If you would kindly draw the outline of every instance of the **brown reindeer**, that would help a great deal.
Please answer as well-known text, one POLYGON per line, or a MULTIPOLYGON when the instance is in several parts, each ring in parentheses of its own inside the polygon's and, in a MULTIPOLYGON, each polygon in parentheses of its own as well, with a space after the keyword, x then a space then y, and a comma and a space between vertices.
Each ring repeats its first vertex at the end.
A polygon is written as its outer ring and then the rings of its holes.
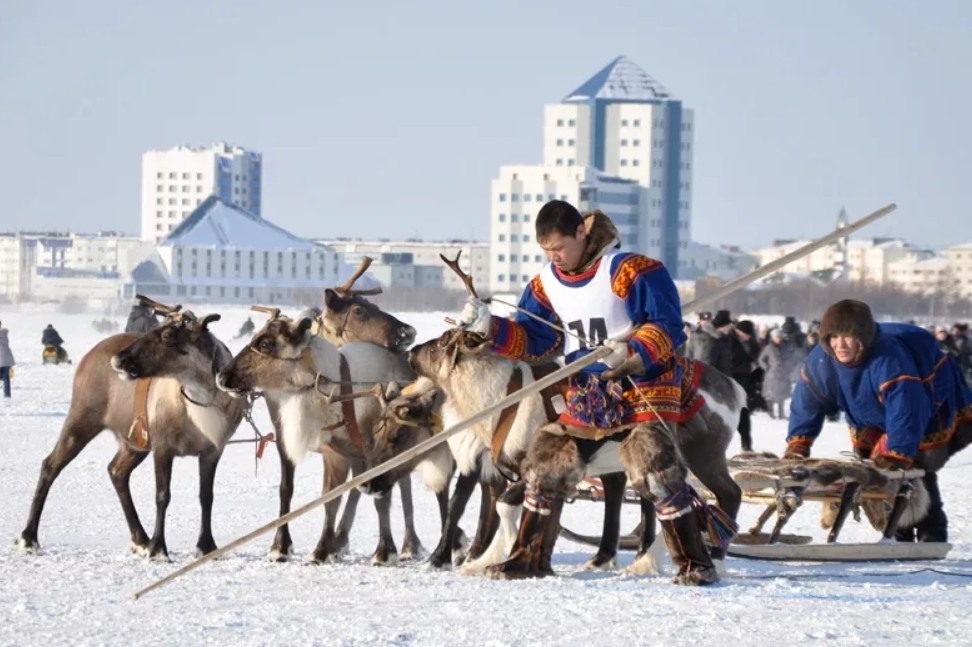
MULTIPOLYGON (((322 337, 311 332, 313 322, 308 317, 295 321, 274 310, 269 321, 224 369, 217 380, 221 388, 235 395, 262 390, 274 404, 280 432, 282 464, 281 513, 289 509, 294 466, 310 451, 321 452, 325 459, 324 492, 345 481, 349 472, 363 470, 365 449, 370 447, 372 425, 380 410, 375 386, 382 387, 388 381, 408 382, 415 378, 404 355, 370 343, 351 343, 339 349, 322 337), (370 397, 352 397, 366 392, 370 397)), ((309 560, 323 563, 343 547, 349 527, 342 522, 344 535, 335 532, 334 524, 340 500, 325 505, 325 525, 319 542, 309 560)), ((397 551, 390 530, 390 497, 375 500, 379 515, 379 543, 372 560, 376 564, 388 563, 397 551)), ((283 559, 292 547, 287 526, 281 526, 274 540, 271 555, 283 559)), ((403 553, 417 552, 418 542, 412 523, 412 510, 409 504, 405 508, 407 532, 403 553)), ((441 452, 429 460, 450 461, 447 453, 441 452)), ((436 485, 441 492, 448 481, 436 485)))
POLYGON ((244 414, 244 403, 216 390, 215 374, 231 357, 226 347, 208 329, 208 325, 220 317, 215 313, 199 319, 192 314, 139 297, 167 316, 163 326, 145 334, 117 334, 98 343, 80 362, 74 379, 71 405, 54 450, 43 462, 28 521, 18 543, 26 550, 38 550, 37 530, 49 489, 63 468, 73 460, 93 438, 107 428, 115 434, 119 449, 107 468, 130 529, 132 551, 156 559, 169 559, 165 537, 165 517, 170 498, 170 484, 173 460, 177 456, 199 456, 201 528, 196 547, 201 554, 216 550, 211 528, 214 474, 224 447, 244 414), (147 537, 133 503, 129 486, 130 473, 152 452, 156 477, 156 520, 152 539, 147 537))

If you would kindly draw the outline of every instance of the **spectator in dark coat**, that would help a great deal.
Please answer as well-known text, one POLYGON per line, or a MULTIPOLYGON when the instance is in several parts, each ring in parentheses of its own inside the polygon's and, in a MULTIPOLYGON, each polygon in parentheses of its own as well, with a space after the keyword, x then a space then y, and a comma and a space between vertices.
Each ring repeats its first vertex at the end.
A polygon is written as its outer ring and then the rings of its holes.
POLYGON ((791 396, 794 382, 793 378, 795 367, 799 366, 800 360, 799 354, 789 341, 785 337, 780 329, 773 329, 770 334, 770 343, 762 350, 759 360, 759 365, 764 369, 763 390, 763 396, 766 400, 770 417, 786 419, 786 402, 791 396))
POLYGON ((159 327, 160 324, 152 308, 140 303, 136 303, 132 305, 125 328, 125 333, 144 333, 159 327))
POLYGON ((14 357, 10 348, 9 341, 9 333, 7 329, 2 327, 2 323, 0 323, 0 380, 3 386, 3 394, 5 398, 11 398, 11 393, 10 376, 11 370, 15 363, 14 357))

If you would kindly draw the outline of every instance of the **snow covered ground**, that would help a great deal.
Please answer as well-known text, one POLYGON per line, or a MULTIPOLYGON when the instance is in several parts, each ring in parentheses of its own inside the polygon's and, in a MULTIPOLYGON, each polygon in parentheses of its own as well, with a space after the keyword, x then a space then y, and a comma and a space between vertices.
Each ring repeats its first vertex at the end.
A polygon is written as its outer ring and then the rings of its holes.
MULTIPOLYGON (((271 536, 261 537, 219 561, 208 564, 133 603, 130 594, 191 561, 199 523, 196 462, 190 458, 177 460, 167 527, 172 564, 153 563, 128 553, 128 532, 106 470, 116 444, 106 433, 99 437, 64 471, 52 489, 39 531, 42 554, 24 555, 13 546, 26 520, 41 461, 53 447, 68 408, 74 367, 40 365, 40 331, 49 322, 59 329, 76 361, 100 338, 90 323, 101 315, 64 315, 35 307, 0 311, 18 361, 11 400, 0 399, 0 484, 4 499, 0 521, 5 548, 0 549, 0 645, 121 644, 362 644, 483 645, 580 644, 751 644, 784 645, 827 643, 843 645, 971 644, 972 628, 972 533, 968 503, 971 451, 959 455, 940 473, 954 547, 948 559, 940 562, 844 565, 788 564, 729 559, 727 580, 706 589, 674 587, 667 576, 643 578, 577 570, 593 549, 559 540, 553 564, 559 577, 535 581, 502 582, 431 571, 420 562, 379 569, 367 563, 377 541, 377 523, 368 500, 362 501, 347 558, 334 565, 310 566, 303 561, 320 534, 323 511, 316 510, 292 524, 297 559, 284 565, 264 561, 271 536)), ((277 517, 278 464, 271 448, 255 473, 252 444, 229 446, 217 474, 213 530, 220 546, 277 517)), ((415 489, 419 533, 428 549, 438 540, 438 517, 432 495, 419 484, 415 489)), ((154 518, 153 471, 148 461, 132 477, 134 497, 147 529, 154 518)), ((297 471, 295 506, 319 496, 322 464, 312 455, 297 471)), ((599 504, 576 502, 565 511, 564 524, 581 532, 596 532, 602 519, 599 504)), ((760 415, 754 420, 756 448, 781 452, 786 424, 760 415)), ((849 446, 843 424, 830 424, 815 455, 835 456, 849 446)), ((249 313, 241 308, 218 308, 224 319, 211 327, 224 341, 231 338, 249 313)), ((420 341, 444 330, 443 314, 400 315, 418 327, 420 341)), ((824 540, 812 503, 787 528, 824 540)), ((848 541, 877 539, 868 525, 849 521, 841 537, 848 541)), ((759 508, 744 505, 740 523, 745 528, 754 520, 759 508)), ((624 529, 635 525, 636 506, 625 506, 624 529)), ((475 503, 462 523, 468 534, 474 530, 475 503)), ((271 429, 261 404, 256 421, 263 430, 271 429)), ((397 539, 402 526, 396 497, 394 520, 397 539)), ((237 438, 251 434, 243 425, 237 438)), ((235 352, 243 341, 228 342, 235 352)), ((196 307, 197 315, 214 310, 196 307)))

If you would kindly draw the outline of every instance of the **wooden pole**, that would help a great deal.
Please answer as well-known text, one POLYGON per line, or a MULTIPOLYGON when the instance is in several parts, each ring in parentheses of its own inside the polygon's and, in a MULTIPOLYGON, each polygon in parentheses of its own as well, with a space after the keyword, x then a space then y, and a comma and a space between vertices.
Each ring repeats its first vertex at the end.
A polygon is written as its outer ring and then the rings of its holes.
POLYGON ((395 467, 399 466, 441 444, 454 435, 533 394, 571 375, 611 354, 612 349, 602 346, 572 363, 509 395, 471 417, 437 434, 397 456, 356 476, 319 497, 212 552, 200 557, 133 594, 135 600, 210 561, 218 558, 246 543, 289 522, 363 484, 395 467))

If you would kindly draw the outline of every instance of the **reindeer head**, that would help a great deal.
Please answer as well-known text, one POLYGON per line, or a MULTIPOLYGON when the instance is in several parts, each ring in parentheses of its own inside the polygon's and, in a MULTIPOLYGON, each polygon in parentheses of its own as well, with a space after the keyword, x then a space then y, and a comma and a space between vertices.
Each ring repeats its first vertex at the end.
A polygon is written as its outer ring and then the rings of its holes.
POLYGON ((254 336, 250 342, 224 367, 217 377, 217 386, 232 395, 239 396, 251 391, 272 389, 277 390, 301 390, 314 385, 316 378, 312 360, 305 353, 313 336, 311 329, 313 323, 310 318, 302 318, 296 321, 281 315, 279 309, 269 309, 253 306, 254 310, 271 313, 271 318, 254 336))
POLYGON ((370 257, 364 257, 359 267, 344 284, 333 289, 325 289, 325 308, 320 318, 320 334, 336 346, 352 342, 367 342, 382 346, 394 352, 404 352, 414 341, 416 332, 413 327, 404 323, 364 298, 365 295, 373 295, 382 293, 381 287, 364 290, 353 289, 353 285, 364 273, 373 261, 370 257))
POLYGON ((461 362, 467 359, 481 356, 489 347, 491 342, 478 334, 455 328, 446 331, 439 337, 413 347, 409 353, 409 363, 418 375, 429 378, 438 384, 442 384, 461 362))
MULTIPOLYGON (((373 428, 373 447, 366 457, 369 468, 385 462, 426 440, 434 433, 434 418, 438 403, 439 391, 433 388, 413 395, 402 395, 395 383, 391 382, 385 388, 384 394, 379 398, 382 405, 382 411, 373 428)), ((388 493, 395 483, 414 469, 414 462, 409 462, 392 469, 359 486, 361 491, 369 495, 382 496, 388 493)))
POLYGON ((214 373, 223 359, 223 347, 207 328, 209 324, 220 319, 220 314, 211 314, 199 319, 190 311, 180 312, 178 307, 155 310, 161 314, 165 314, 166 318, 160 327, 143 334, 130 345, 110 359, 112 368, 117 371, 123 380, 158 377, 171 377, 179 380, 185 387, 204 390, 212 390, 214 373))

